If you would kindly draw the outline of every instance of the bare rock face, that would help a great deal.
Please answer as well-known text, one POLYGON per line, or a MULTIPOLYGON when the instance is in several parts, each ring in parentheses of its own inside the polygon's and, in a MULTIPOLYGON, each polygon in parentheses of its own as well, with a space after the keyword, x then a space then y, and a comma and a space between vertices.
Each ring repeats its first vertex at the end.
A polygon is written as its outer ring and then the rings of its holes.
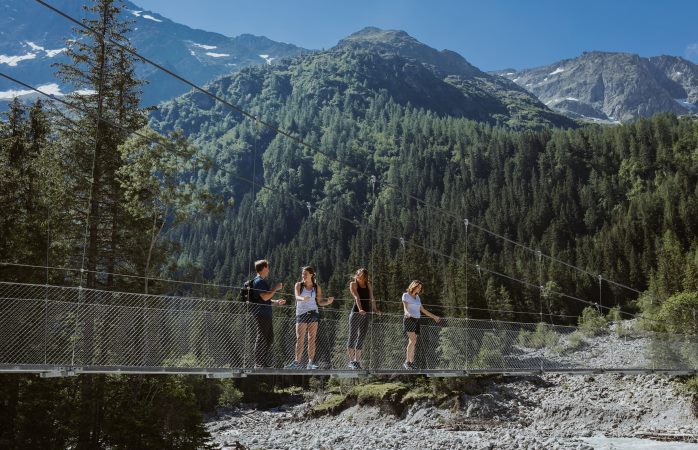
POLYGON ((661 112, 668 112, 680 115, 698 112, 698 65, 679 57, 667 56, 644 58, 634 54, 599 52, 586 52, 577 58, 561 61, 547 66, 517 71, 511 69, 494 73, 513 81, 534 94, 549 107, 571 117, 604 122, 623 122, 661 112))

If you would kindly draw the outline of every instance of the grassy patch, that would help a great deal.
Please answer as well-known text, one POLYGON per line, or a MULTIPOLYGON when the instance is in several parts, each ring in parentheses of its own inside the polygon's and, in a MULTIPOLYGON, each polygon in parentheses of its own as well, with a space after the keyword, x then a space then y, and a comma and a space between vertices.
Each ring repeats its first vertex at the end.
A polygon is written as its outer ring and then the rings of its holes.
POLYGON ((315 416, 331 414, 336 414, 342 410, 343 410, 347 403, 347 395, 334 394, 331 395, 323 401, 311 407, 311 414, 315 416))
POLYGON ((384 401, 393 402, 397 402, 401 401, 405 394, 409 391, 410 387, 403 383, 398 383, 391 382, 387 383, 373 383, 354 386, 349 394, 356 399, 357 403, 361 405, 366 404, 376 404, 384 401))
POLYGON ((585 343, 585 335, 579 331, 575 331, 569 335, 567 339, 567 345, 566 349, 570 351, 574 351, 580 349, 585 343))

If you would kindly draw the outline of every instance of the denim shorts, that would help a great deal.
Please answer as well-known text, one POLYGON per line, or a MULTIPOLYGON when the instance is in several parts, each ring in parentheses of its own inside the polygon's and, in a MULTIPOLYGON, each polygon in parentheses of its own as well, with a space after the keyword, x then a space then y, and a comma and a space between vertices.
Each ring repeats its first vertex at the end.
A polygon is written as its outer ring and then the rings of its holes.
POLYGON ((319 312, 315 310, 313 310, 296 316, 296 323, 314 323, 319 322, 319 312))

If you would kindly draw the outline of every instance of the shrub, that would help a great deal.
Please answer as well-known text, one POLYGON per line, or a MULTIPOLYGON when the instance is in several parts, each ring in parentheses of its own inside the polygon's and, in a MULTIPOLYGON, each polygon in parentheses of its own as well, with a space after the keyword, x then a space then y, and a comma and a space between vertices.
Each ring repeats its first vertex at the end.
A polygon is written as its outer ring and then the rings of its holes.
POLYGON ((666 329, 669 333, 693 335, 698 334, 698 293, 694 292, 683 292, 674 295, 665 300, 662 304, 658 317, 666 329))
POLYGON ((521 346, 538 349, 546 347, 549 348, 554 348, 557 344, 559 340, 559 335, 547 324, 542 322, 537 324, 535 332, 529 332, 522 329, 519 333, 517 341, 521 346))
POLYGON ((567 341, 567 345, 566 349, 573 351, 578 349, 585 343, 584 334, 579 331, 575 331, 568 336, 567 341))
POLYGON ((653 293, 647 291, 640 296, 636 301, 637 305, 642 312, 642 316, 638 321, 638 328, 649 331, 664 331, 658 320, 658 316, 661 308, 660 302, 653 293))
POLYGON ((616 307, 610 309, 607 314, 606 317, 607 321, 612 322, 619 322, 623 319, 622 318, 620 307, 616 306, 616 307))
POLYGON ((578 329, 586 336, 590 337, 599 335, 607 332, 607 324, 606 320, 600 312, 595 307, 588 306, 583 310, 578 322, 578 329))
POLYGON ((498 335, 491 332, 486 332, 483 337, 479 352, 473 363, 473 367, 484 368, 504 368, 504 361, 503 354, 504 344, 502 340, 498 335))
POLYGON ((242 391, 237 388, 233 379, 225 379, 221 381, 222 392, 219 397, 218 401, 218 405, 224 407, 234 407, 239 405, 243 397, 242 391))

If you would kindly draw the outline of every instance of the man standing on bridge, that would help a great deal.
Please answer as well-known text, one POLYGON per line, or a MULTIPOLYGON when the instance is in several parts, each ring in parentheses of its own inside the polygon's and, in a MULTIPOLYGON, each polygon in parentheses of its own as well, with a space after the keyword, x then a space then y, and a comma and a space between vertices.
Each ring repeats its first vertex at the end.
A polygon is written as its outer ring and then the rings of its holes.
POLYGON ((252 283, 253 292, 251 302, 255 305, 252 305, 251 311, 255 319, 257 327, 254 352, 255 356, 255 368, 272 367, 273 324, 272 317, 272 302, 281 305, 285 304, 285 299, 273 300, 272 298, 276 292, 283 288, 283 283, 277 283, 271 290, 266 279, 270 272, 268 260, 259 260, 255 262, 255 269, 257 274, 252 283))

